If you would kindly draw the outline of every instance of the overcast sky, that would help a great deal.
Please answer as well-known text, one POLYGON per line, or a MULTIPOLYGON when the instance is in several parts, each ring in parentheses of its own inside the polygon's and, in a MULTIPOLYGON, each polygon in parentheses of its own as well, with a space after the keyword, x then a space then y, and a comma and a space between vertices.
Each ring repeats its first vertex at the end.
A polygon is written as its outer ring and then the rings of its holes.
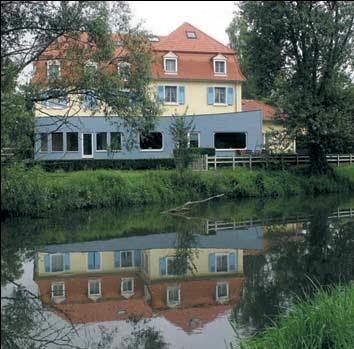
POLYGON ((233 12, 236 8, 235 1, 145 1, 129 1, 134 16, 136 20, 144 20, 144 27, 150 31, 157 35, 164 35, 168 34, 184 22, 188 22, 223 43, 228 45, 228 38, 225 30, 231 21, 233 16, 233 12))

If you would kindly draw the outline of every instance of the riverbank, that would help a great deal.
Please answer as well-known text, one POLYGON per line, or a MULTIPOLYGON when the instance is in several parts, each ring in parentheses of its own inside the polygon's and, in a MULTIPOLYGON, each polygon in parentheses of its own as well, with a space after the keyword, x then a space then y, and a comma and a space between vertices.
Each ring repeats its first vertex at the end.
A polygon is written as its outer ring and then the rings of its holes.
POLYGON ((278 321, 272 326, 267 328, 261 333, 249 339, 246 339, 240 347, 244 349, 267 349, 300 348, 306 349, 315 348, 354 348, 354 285, 345 287, 340 286, 328 293, 321 291, 312 299, 300 303, 292 307, 289 313, 280 317, 278 321))
POLYGON ((311 177, 290 172, 281 171, 250 170, 243 168, 203 172, 188 172, 183 181, 178 181, 174 170, 157 170, 135 171, 106 170, 48 173, 39 168, 26 169, 22 167, 7 168, 2 171, 1 186, 1 209, 3 214, 13 216, 27 215, 32 216, 40 216, 51 210, 67 210, 98 207, 126 207, 146 205, 158 203, 168 206, 185 201, 206 198, 220 193, 231 199, 245 197, 271 197, 297 195, 303 194, 313 195, 354 191, 354 166, 335 168, 334 173, 326 176, 315 176, 311 177))

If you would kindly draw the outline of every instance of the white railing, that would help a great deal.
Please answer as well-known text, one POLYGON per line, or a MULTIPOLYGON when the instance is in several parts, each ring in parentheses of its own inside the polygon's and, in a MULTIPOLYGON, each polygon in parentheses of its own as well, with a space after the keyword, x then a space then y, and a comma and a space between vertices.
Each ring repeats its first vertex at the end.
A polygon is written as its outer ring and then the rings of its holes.
MULTIPOLYGON (((229 165, 234 169, 235 167, 240 165, 245 166, 252 168, 253 165, 258 164, 270 165, 270 164, 293 165, 297 165, 308 164, 310 161, 310 157, 307 155, 293 154, 283 154, 261 155, 257 155, 250 154, 246 155, 218 156, 212 156, 204 155, 204 167, 203 169, 207 170, 211 167, 215 169, 219 166, 229 165)), ((338 166, 342 164, 354 164, 354 154, 336 154, 332 155, 328 155, 326 156, 328 163, 338 166)))

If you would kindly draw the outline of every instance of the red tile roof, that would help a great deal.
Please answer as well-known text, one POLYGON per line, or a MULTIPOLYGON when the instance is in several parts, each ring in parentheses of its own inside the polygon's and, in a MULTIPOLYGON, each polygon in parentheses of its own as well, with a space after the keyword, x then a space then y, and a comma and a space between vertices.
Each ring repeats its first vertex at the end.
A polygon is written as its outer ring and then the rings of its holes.
POLYGON ((277 108, 270 105, 257 100, 251 99, 243 99, 242 102, 242 111, 250 111, 261 110, 263 113, 263 119, 266 120, 272 120, 276 119, 278 114, 279 114, 279 110, 277 108))

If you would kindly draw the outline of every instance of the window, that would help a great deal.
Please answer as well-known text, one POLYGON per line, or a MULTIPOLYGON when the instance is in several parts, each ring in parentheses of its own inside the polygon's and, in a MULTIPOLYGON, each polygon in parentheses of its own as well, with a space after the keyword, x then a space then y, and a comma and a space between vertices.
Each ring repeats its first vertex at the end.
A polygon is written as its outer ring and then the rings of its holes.
POLYGON ((43 152, 47 152, 48 150, 48 134, 46 133, 40 133, 40 151, 43 152))
POLYGON ((147 275, 149 270, 148 259, 148 255, 145 253, 143 253, 143 257, 142 262, 143 270, 144 270, 147 275))
POLYGON ((146 135, 141 135, 140 138, 140 149, 143 150, 162 150, 163 146, 163 138, 162 133, 158 132, 153 132, 146 135))
POLYGON ((47 66, 47 73, 48 79, 56 79, 60 77, 60 62, 56 60, 54 61, 48 61, 47 66))
POLYGON ((90 76, 94 76, 96 74, 97 70, 97 64, 96 62, 88 61, 87 63, 86 61, 85 68, 85 74, 89 75, 90 76))
POLYGON ((55 152, 59 152, 63 151, 63 133, 52 133, 52 151, 55 152))
POLYGON ((159 42, 160 40, 161 39, 157 36, 149 36, 149 38, 148 38, 150 42, 159 42))
POLYGON ((224 300, 229 298, 229 286, 227 282, 218 282, 216 286, 216 299, 219 300, 224 300))
POLYGON ((61 254, 54 254, 56 255, 51 255, 51 271, 54 272, 60 272, 64 271, 64 256, 61 254))
POLYGON ((164 99, 165 103, 171 103, 176 104, 177 102, 177 86, 165 86, 165 97, 164 99))
POLYGON ((101 132, 96 134, 96 151, 106 151, 107 149, 107 133, 105 132, 101 132))
POLYGON ((85 108, 92 110, 97 109, 98 105, 98 100, 96 96, 91 92, 89 92, 85 94, 83 98, 83 104, 85 108))
POLYGON ((168 288, 167 291, 167 304, 171 306, 175 306, 180 304, 180 288, 178 287, 174 287, 172 288, 168 288))
POLYGON ((175 59, 166 59, 165 62, 165 71, 171 73, 175 73, 177 70, 177 60, 175 59))
POLYGON ((191 148, 199 148, 200 146, 200 136, 199 132, 190 132, 188 136, 188 146, 191 148))
POLYGON ((121 293, 124 294, 130 294, 134 293, 134 279, 132 278, 123 278, 121 281, 121 293))
POLYGON ((46 103, 45 103, 47 108, 60 109, 66 108, 68 103, 67 98, 66 96, 59 96, 61 97, 53 98, 52 98, 46 101, 46 103))
POLYGON ((228 270, 228 255, 226 254, 222 255, 217 255, 216 258, 216 272, 227 272, 228 270))
POLYGON ((214 97, 215 95, 214 104, 226 104, 226 88, 224 87, 215 87, 215 90, 214 97))
POLYGON ((52 298, 61 298, 65 297, 65 286, 64 282, 56 282, 51 284, 51 290, 52 298))
POLYGON ((215 68, 214 72, 217 74, 225 74, 226 72, 226 62, 224 61, 215 61, 215 68))
POLYGON ((127 62, 120 62, 117 67, 118 71, 118 72, 124 81, 127 81, 129 79, 131 72, 131 64, 127 62))
POLYGON ((93 297, 101 296, 101 281, 99 280, 89 280, 88 283, 88 296, 95 296, 93 297))
POLYGON ((88 252, 88 270, 95 270, 100 269, 100 252, 88 252))
POLYGON ((223 132, 221 133, 215 133, 214 138, 214 144, 216 149, 245 149, 246 147, 246 133, 238 132, 223 132))
POLYGON ((195 31, 186 31, 186 37, 189 39, 197 39, 197 36, 195 31))
POLYGON ((122 148, 122 140, 121 142, 122 134, 119 132, 112 132, 110 133, 111 141, 110 150, 113 151, 120 151, 122 148))
POLYGON ((133 252, 131 251, 121 251, 121 267, 132 267, 133 265, 133 252))
POLYGON ((76 132, 68 132, 67 134, 66 132, 67 146, 67 151, 71 151, 76 152, 78 151, 78 133, 76 132))
POLYGON ((167 275, 176 275, 175 261, 175 257, 168 257, 167 259, 166 257, 167 269, 166 267, 167 273, 167 275))

